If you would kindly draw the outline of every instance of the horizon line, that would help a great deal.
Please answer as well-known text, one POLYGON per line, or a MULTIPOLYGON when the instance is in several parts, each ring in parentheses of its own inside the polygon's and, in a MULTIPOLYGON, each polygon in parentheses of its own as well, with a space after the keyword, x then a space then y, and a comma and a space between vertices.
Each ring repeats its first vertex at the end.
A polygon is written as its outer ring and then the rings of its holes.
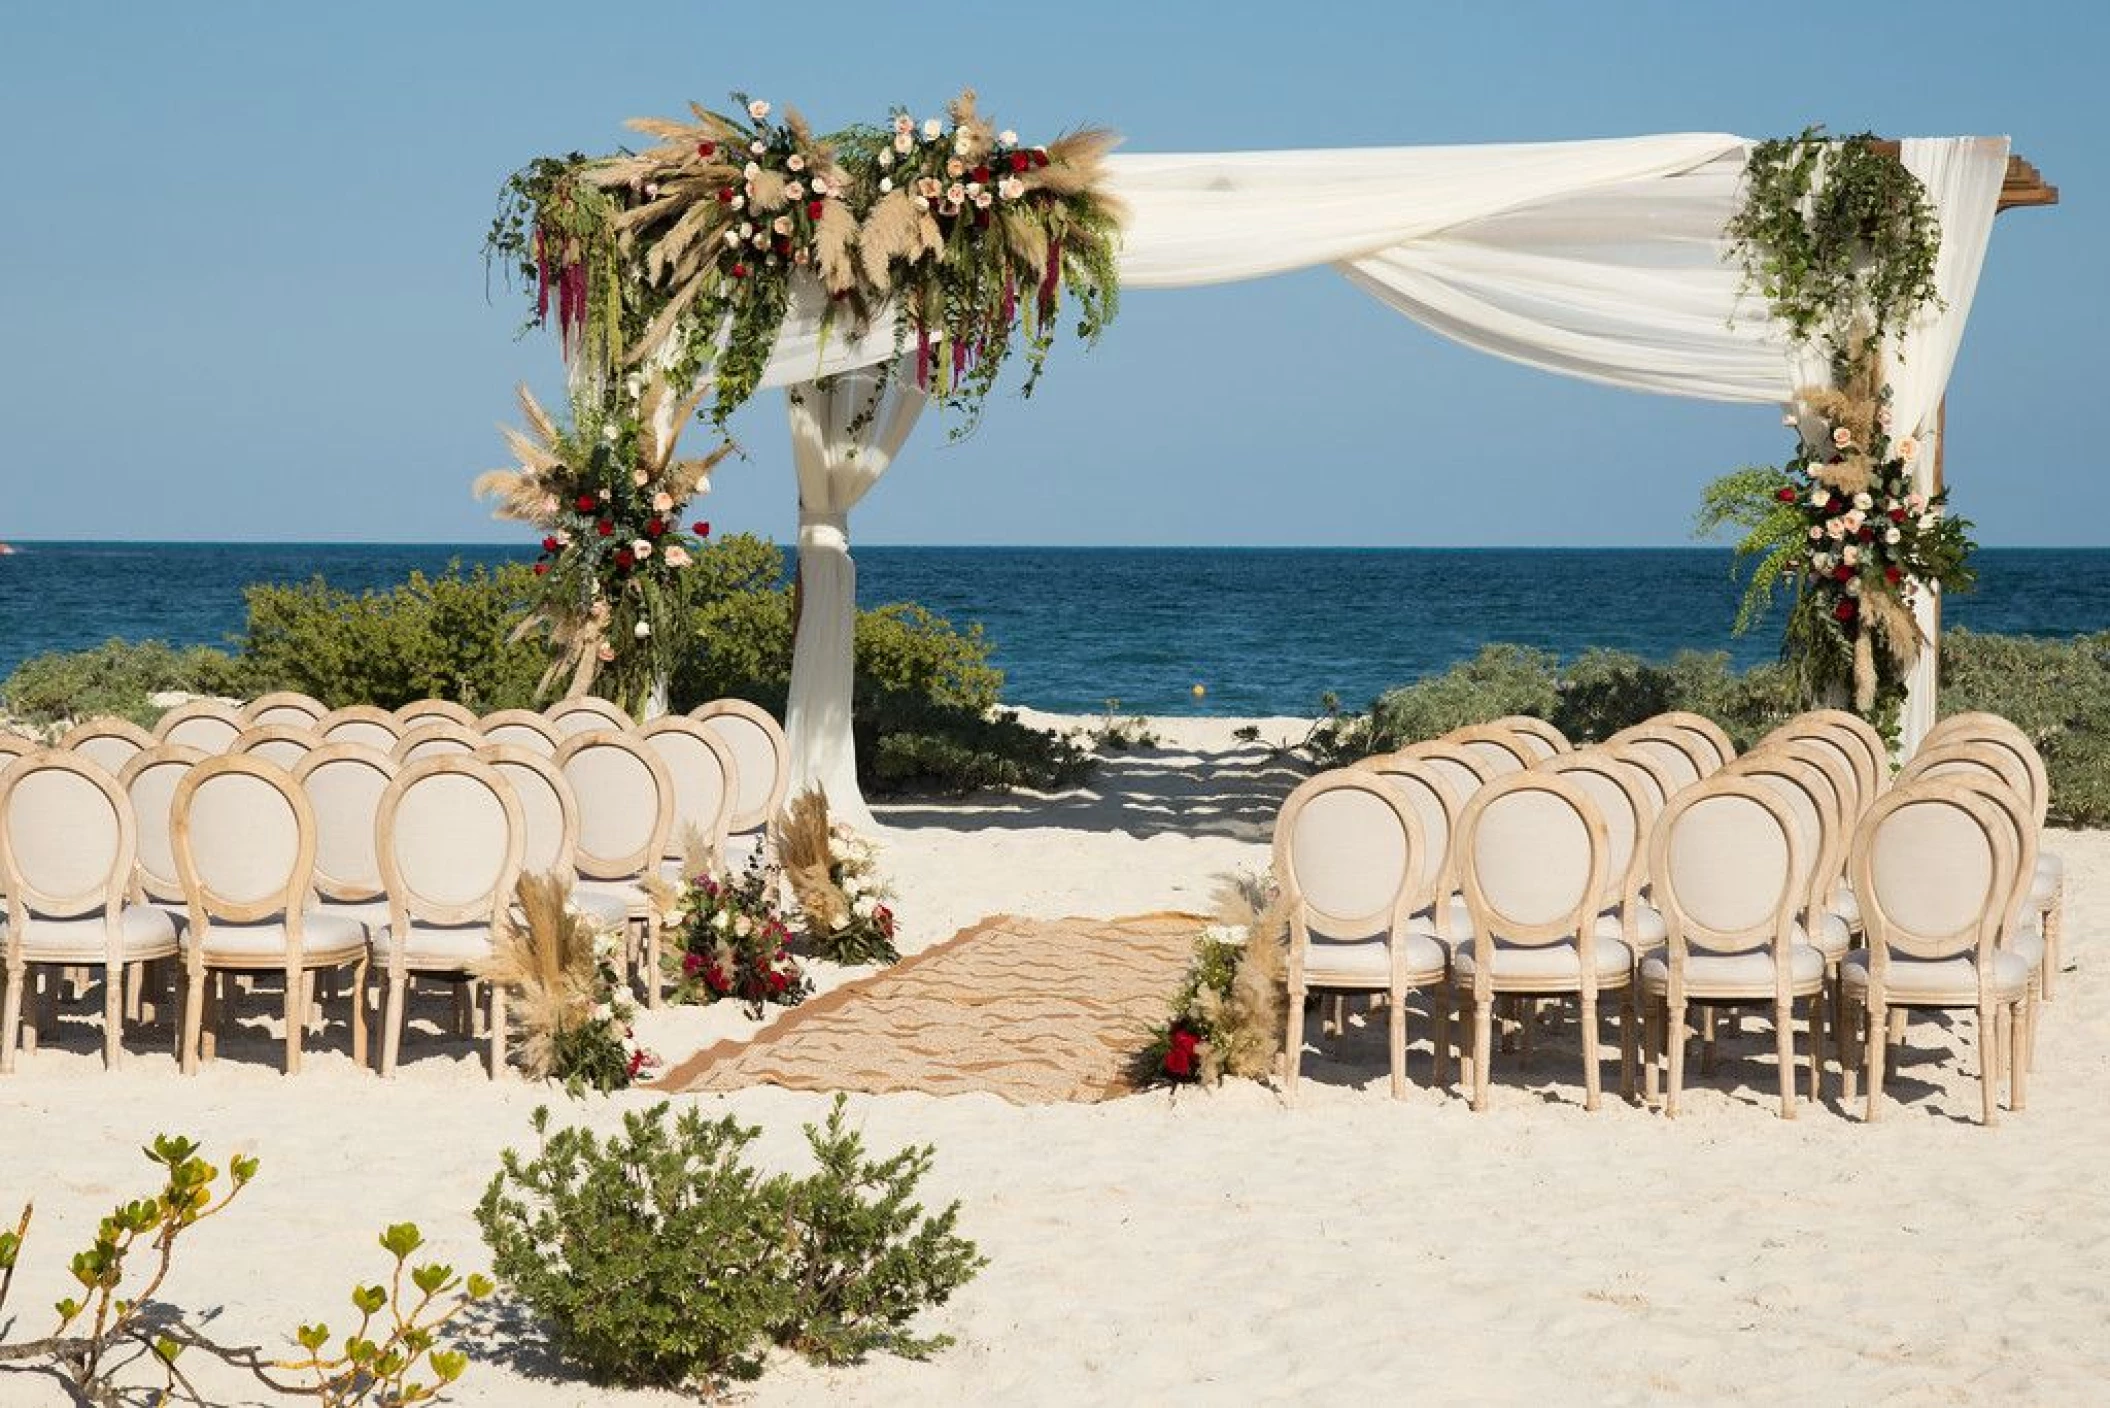
MULTIPOLYGON (((1733 552, 1735 544, 1705 542, 1600 544, 1519 543, 1502 544, 1154 543, 956 543, 852 542, 852 555, 862 549, 1008 551, 1419 552, 1733 552)), ((509 550, 525 554, 536 551, 535 543, 492 540, 277 539, 273 538, 188 539, 75 538, 22 538, 0 543, 14 548, 106 546, 172 548, 263 547, 509 550)), ((1998 543, 1978 545, 1980 551, 2110 551, 2110 543, 1998 543)), ((781 547, 795 548, 795 539, 755 534, 781 547)))

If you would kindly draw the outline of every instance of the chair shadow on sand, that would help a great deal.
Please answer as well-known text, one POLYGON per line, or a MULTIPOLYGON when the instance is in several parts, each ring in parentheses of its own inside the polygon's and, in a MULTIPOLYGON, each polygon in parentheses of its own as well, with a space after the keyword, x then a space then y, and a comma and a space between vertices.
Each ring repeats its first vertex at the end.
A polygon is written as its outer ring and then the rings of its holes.
POLYGON ((1064 829, 1148 837, 1168 833, 1224 837, 1263 844, 1269 840, 1282 801, 1312 770, 1288 753, 1260 741, 1221 749, 1149 748, 1101 756, 1091 777, 1078 788, 1058 793, 982 793, 966 799, 878 799, 874 808, 882 825, 907 830, 1064 829))

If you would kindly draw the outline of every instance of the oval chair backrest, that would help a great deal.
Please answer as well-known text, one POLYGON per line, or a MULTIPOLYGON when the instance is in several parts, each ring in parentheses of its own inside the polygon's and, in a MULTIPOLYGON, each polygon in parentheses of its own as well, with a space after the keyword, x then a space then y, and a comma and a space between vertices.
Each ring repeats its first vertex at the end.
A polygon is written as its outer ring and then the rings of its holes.
POLYGON ((1687 711, 1669 711, 1645 721, 1647 726, 1669 728, 1685 734, 1697 741, 1700 746, 1693 754, 1695 763, 1701 766, 1704 775, 1709 775, 1736 759, 1738 755, 1733 742, 1717 723, 1703 715, 1687 711))
POLYGON ((1789 722, 1794 725, 1811 725, 1828 730, 1848 742, 1859 755, 1860 766, 1856 768, 1863 786, 1864 804, 1871 803, 1889 788, 1891 771, 1891 757, 1888 745, 1871 724, 1852 712, 1836 709, 1807 711, 1789 722))
POLYGON ((0 885, 4 885, 13 933, 23 933, 29 913, 52 918, 73 918, 99 912, 112 917, 120 910, 134 864, 135 844, 130 805, 114 777, 92 762, 55 749, 19 756, 0 771, 0 885))
POLYGON ((132 757, 156 745, 153 735, 126 719, 107 717, 89 720, 74 727, 60 741, 61 748, 96 764, 114 777, 132 757))
POLYGON ((1547 720, 1527 715, 1511 715, 1493 720, 1485 727, 1504 730, 1515 738, 1533 753, 1536 762, 1573 751, 1572 744, 1560 730, 1547 720))
POLYGON ((1748 778, 1767 789, 1786 806, 1794 822, 1800 846, 1797 908, 1806 923, 1826 908, 1832 888, 1837 881, 1845 836, 1839 824, 1834 784, 1811 758, 1782 746, 1756 749, 1740 758, 1719 776, 1748 778))
POLYGON ((181 745, 158 744, 129 759, 117 776, 127 795, 134 819, 136 843, 135 871, 139 892, 146 898, 165 903, 181 902, 185 897, 174 851, 173 806, 177 786, 190 770, 206 760, 207 754, 181 745))
POLYGON ((294 771, 306 755, 323 745, 321 738, 310 727, 279 724, 252 725, 237 740, 230 753, 258 757, 288 771, 294 771))
MULTIPOLYGON (((1416 878, 1416 889, 1435 895, 1445 873, 1458 817, 1463 804, 1438 770, 1427 762, 1400 758, 1396 755, 1382 755, 1357 761, 1355 769, 1374 773, 1405 799, 1420 825, 1422 839, 1420 873, 1416 878)), ((1448 905, 1438 905, 1433 915, 1441 933, 1448 928, 1448 905)))
POLYGON ((582 733, 600 730, 629 731, 636 725, 627 712, 611 702, 596 696, 587 695, 560 700, 544 710, 545 716, 560 734, 568 738, 582 733))
POLYGON ((2035 742, 2018 726, 1998 715, 1984 712, 1971 712, 1948 717, 1937 723, 1922 743, 1922 749, 1946 745, 1959 739, 1981 741, 2004 749, 2020 760, 2031 779, 2031 796, 2039 828, 2043 826, 2047 817, 2050 790, 2043 758, 2035 742))
POLYGON ((789 749, 784 730, 775 718, 759 706, 745 700, 721 699, 700 706, 688 716, 712 731, 730 750, 741 789, 728 826, 729 833, 744 833, 770 825, 782 810, 789 782, 789 749))
POLYGON ((404 704, 394 711, 394 717, 405 733, 429 723, 447 723, 474 730, 478 722, 478 716, 470 709, 454 701, 438 699, 420 699, 404 704))
POLYGON ((1792 720, 1768 734, 1759 747, 1795 745, 1808 749, 1820 749, 1830 754, 1844 767, 1849 790, 1844 799, 1843 817, 1850 831, 1875 796, 1875 782, 1866 753, 1853 736, 1841 730, 1820 725, 1805 725, 1792 720))
POLYGON ((1981 776, 1996 780, 2010 788, 2027 805, 2034 809, 2034 787, 2027 768, 2015 753, 1985 740, 1953 736, 1940 745, 1921 749, 1899 772, 1900 781, 1926 776, 1981 776))
POLYGON ((739 793, 739 773, 731 750, 713 730, 693 720, 676 716, 651 721, 639 730, 639 738, 662 760, 674 788, 674 814, 663 859, 686 860, 686 838, 691 829, 702 836, 713 870, 723 870, 722 851, 739 793))
POLYGON ((382 794, 399 770, 393 759, 379 750, 357 743, 332 743, 310 753, 294 771, 294 778, 305 794, 313 816, 315 891, 324 899, 344 903, 371 902, 386 893, 377 851, 377 822, 382 794))
POLYGON ((666 768, 655 752, 630 735, 605 730, 581 733, 566 740, 558 752, 555 762, 573 791, 579 818, 577 861, 581 875, 606 880, 626 879, 653 871, 666 852, 674 814, 674 786, 666 768))
POLYGON ((428 757, 474 755, 487 741, 478 730, 450 721, 429 719, 409 727, 390 753, 400 763, 420 761, 428 757))
POLYGON ((40 751, 40 746, 33 741, 16 734, 0 731, 0 765, 5 765, 8 761, 40 751))
POLYGON ((1471 798, 1493 776, 1480 756, 1441 741, 1427 741, 1399 750, 1390 756, 1398 760, 1426 764, 1449 788, 1458 805, 1460 815, 1471 798))
POLYGON ((1808 863, 1801 829, 1789 805, 1765 780, 1747 774, 1721 773, 1673 797, 1651 832, 1650 849, 1654 897, 1665 918, 1673 967, 1681 962, 1684 947, 1728 953, 1775 946, 1784 961, 1796 913, 1808 900, 1808 863))
POLYGON ((329 712, 327 706, 311 696, 295 691, 279 691, 262 696, 244 706, 240 712, 251 726, 283 726, 312 729, 317 722, 329 712))
POLYGON ((1676 788, 1678 780, 1655 754, 1635 751, 1626 745, 1607 742, 1592 746, 1616 759, 1627 766, 1649 801, 1651 819, 1660 812, 1676 788))
POLYGON ((1537 760, 1537 753, 1508 729, 1482 725, 1453 731, 1440 740, 1473 756, 1483 765, 1483 770, 1489 778, 1502 776, 1527 769, 1537 760))
POLYGON ((527 710, 513 709, 498 711, 485 716, 479 722, 478 729, 487 744, 522 747, 552 759, 564 737, 543 715, 527 710))
POLYGON ((1290 905, 1293 945, 1301 951, 1302 941, 1312 932, 1336 939, 1363 939, 1377 932, 1391 934, 1433 891, 1418 884, 1423 843, 1418 820, 1406 800, 1374 772, 1340 768, 1310 777, 1290 794, 1279 812, 1274 835, 1274 867, 1290 905))
POLYGON ((157 723, 154 733, 158 741, 196 748, 209 755, 229 753, 248 723, 239 712, 228 706, 211 701, 200 700, 180 705, 167 711, 157 723))
POLYGON ((1533 770, 1565 777, 1588 796, 1604 823, 1606 838, 1606 879, 1600 907, 1637 904, 1648 875, 1647 837, 1659 807, 1641 767, 1621 759, 1616 750, 1588 748, 1556 756, 1537 765, 1533 770))
POLYGON ((571 789, 552 759, 531 749, 507 744, 488 744, 475 755, 510 784, 521 809, 523 846, 521 866, 523 875, 559 875, 568 891, 576 873, 578 813, 571 789))
POLYGON ((1941 780, 1957 782, 1992 804, 2003 822, 2016 862, 2015 877, 2006 911, 2006 936, 2012 937, 2016 927, 2035 912, 2030 900, 2038 847, 2034 824, 2027 801, 2006 783, 1979 774, 1975 775, 1943 775, 1941 780))
POLYGON ((491 766, 472 756, 437 756, 406 765, 392 779, 382 797, 378 826, 378 856, 390 902, 391 922, 401 927, 408 921, 442 925, 495 924, 510 901, 521 871, 524 839, 523 813, 509 783, 491 766))
POLYGON ((2016 882, 2016 860, 2006 824, 1992 804, 1963 782, 1924 777, 1892 788, 1864 813, 1854 837, 1849 870, 1869 941, 1872 974, 1883 974, 1891 948, 1913 958, 1946 958, 1970 952, 1986 960, 2005 914, 2002 902, 2016 882))
POLYGON ((1649 723, 1635 726, 1616 735, 1609 741, 1613 746, 1628 750, 1648 760, 1659 778, 1663 779, 1672 797, 1717 769, 1712 749, 1695 734, 1687 730, 1649 723))
POLYGON ((327 744, 352 743, 376 749, 384 753, 390 752, 401 737, 403 731, 390 712, 368 705, 354 705, 332 711, 316 723, 315 730, 327 744))
POLYGON ((298 921, 313 876, 316 826, 308 800, 288 772, 251 756, 210 757, 190 770, 178 784, 174 799, 174 846, 177 868, 193 918, 194 934, 211 919, 244 924, 286 915, 290 939, 297 939, 298 921))
POLYGON ((1581 787, 1564 776, 1533 770, 1497 779, 1483 787, 1466 808, 1455 845, 1457 886, 1474 921, 1476 940, 1498 938, 1531 946, 1579 940, 1584 973, 1589 973, 1595 920, 1606 885, 1608 848, 1604 821, 1581 787))

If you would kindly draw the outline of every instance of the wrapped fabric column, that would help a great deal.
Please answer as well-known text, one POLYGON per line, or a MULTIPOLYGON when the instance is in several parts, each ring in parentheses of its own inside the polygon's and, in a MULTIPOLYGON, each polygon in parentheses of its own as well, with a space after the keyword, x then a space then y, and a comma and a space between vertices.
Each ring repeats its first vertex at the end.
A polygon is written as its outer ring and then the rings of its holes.
POLYGON ((915 425, 926 400, 909 368, 898 368, 883 392, 879 368, 867 367, 787 388, 790 427, 799 492, 798 562, 802 595, 786 719, 791 765, 790 796, 814 786, 824 791, 834 818, 867 828, 873 820, 859 790, 851 725, 857 572, 849 550, 849 512, 880 479, 915 425))

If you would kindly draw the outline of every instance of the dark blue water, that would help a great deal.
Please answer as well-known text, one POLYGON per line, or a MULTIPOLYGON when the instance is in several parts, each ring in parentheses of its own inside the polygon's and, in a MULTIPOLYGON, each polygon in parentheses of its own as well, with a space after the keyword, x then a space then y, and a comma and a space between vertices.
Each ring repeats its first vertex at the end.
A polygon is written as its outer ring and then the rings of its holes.
MULTIPOLYGON (((1600 645, 1660 658, 1682 649, 1725 650, 1746 666, 1772 658, 1778 637, 1764 629, 1739 641, 1728 634, 1735 602, 1726 550, 1425 550, 924 548, 860 549, 860 602, 917 601, 960 625, 981 621, 996 644, 1009 701, 1068 711, 1097 711, 1112 697, 1132 711, 1307 715, 1327 689, 1358 706, 1383 689, 1443 669, 1490 641, 1516 642, 1570 655, 1600 645)), ((492 563, 529 558, 531 550, 484 546, 33 544, 0 562, 0 676, 36 652, 87 647, 113 637, 222 645, 241 628, 243 585, 324 578, 353 592, 398 583, 413 570, 443 571, 451 560, 492 563)), ((1980 631, 2055 636, 2110 630, 2110 550, 1991 549, 1980 554, 1981 588, 1948 602, 1946 621, 1980 631)))

